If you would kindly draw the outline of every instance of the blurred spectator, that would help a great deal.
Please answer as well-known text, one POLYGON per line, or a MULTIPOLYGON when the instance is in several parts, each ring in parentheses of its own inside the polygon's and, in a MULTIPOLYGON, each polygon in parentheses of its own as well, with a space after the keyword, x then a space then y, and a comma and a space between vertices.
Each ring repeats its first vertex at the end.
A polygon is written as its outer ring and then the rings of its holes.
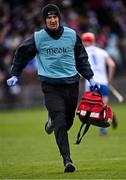
POLYGON ((100 27, 97 17, 96 13, 94 11, 90 10, 90 12, 89 10, 87 14, 88 24, 88 31, 95 33, 97 33, 100 27))
POLYGON ((121 73, 122 63, 122 58, 120 50, 120 45, 119 36, 115 33, 111 31, 110 27, 106 25, 107 26, 104 26, 102 27, 100 32, 97 35, 97 44, 101 47, 105 49, 106 49, 106 50, 115 62, 116 66, 116 71, 115 75, 119 75, 120 71, 121 73))
POLYGON ((67 26, 72 28, 73 29, 77 32, 79 33, 80 31, 79 17, 77 13, 70 7, 66 7, 64 11, 65 16, 63 17, 65 17, 64 20, 67 26))
POLYGON ((5 108, 13 108, 14 102, 15 102, 15 98, 17 94, 17 85, 15 88, 11 88, 7 86, 6 81, 6 80, 9 76, 10 70, 11 58, 9 50, 5 45, 4 40, 5 42, 6 30, 7 30, 3 23, 0 23, 0 89, 2 96, 0 100, 0 101, 4 100, 4 104, 5 108))
POLYGON ((101 27, 97 33, 95 34, 97 34, 96 39, 97 44, 102 48, 105 48, 107 44, 108 39, 106 29, 108 27, 104 26, 102 27, 101 27))
POLYGON ((13 52, 14 50, 15 52, 16 47, 21 43, 22 39, 21 35, 19 34, 18 30, 11 30, 11 31, 7 37, 5 41, 6 46, 13 52))
POLYGON ((108 42, 106 48, 107 51, 112 58, 115 62, 116 66, 116 71, 115 75, 118 75, 121 71, 122 64, 122 60, 120 51, 119 46, 119 40, 117 35, 113 33, 109 33, 108 38, 108 42))

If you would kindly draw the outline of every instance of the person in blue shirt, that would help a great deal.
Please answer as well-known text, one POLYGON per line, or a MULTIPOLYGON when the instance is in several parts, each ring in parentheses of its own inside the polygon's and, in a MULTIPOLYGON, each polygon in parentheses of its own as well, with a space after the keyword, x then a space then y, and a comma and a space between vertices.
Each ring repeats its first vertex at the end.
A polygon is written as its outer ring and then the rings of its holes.
POLYGON ((89 81, 91 86, 95 86, 97 85, 93 78, 93 72, 89 63, 87 53, 82 43, 81 39, 76 32, 72 29, 61 25, 61 14, 59 8, 53 4, 49 4, 44 7, 42 11, 43 19, 45 23, 45 28, 33 33, 31 37, 22 43, 15 53, 12 70, 12 76, 7 81, 8 86, 14 86, 18 81, 23 69, 26 67, 27 63, 37 55, 38 67, 38 76, 41 83, 42 90, 44 94, 45 100, 45 104, 48 111, 49 118, 45 126, 45 129, 48 134, 54 133, 57 144, 61 155, 63 159, 64 167, 64 172, 75 172, 75 167, 71 159, 70 152, 68 133, 73 124, 78 98, 79 81, 80 75, 89 81))

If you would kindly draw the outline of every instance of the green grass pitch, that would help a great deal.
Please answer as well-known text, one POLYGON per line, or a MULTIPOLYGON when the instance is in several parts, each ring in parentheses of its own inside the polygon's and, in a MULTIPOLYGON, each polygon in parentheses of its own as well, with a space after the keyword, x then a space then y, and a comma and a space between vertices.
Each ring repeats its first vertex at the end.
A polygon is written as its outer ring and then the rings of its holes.
POLYGON ((80 145, 75 145, 76 137, 78 131, 80 126, 80 122, 76 116, 74 124, 69 133, 71 150, 71 156, 76 167, 76 172, 72 173, 63 173, 64 169, 62 159, 59 153, 55 142, 54 135, 47 135, 44 130, 44 125, 46 121, 47 117, 47 111, 43 109, 21 110, 17 110, 0 112, 0 179, 126 179, 126 104, 112 104, 112 109, 115 111, 118 118, 118 128, 114 131, 111 126, 108 129, 108 134, 105 136, 100 136, 99 132, 97 127, 91 126, 88 132, 85 136, 80 145))

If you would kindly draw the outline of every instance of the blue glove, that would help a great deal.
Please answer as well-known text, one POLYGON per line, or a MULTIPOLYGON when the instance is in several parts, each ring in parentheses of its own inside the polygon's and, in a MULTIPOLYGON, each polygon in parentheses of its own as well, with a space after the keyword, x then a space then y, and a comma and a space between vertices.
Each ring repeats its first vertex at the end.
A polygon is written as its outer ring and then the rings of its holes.
POLYGON ((96 83, 92 77, 91 79, 87 80, 89 81, 91 90, 99 90, 100 88, 100 84, 97 83, 97 81, 96 83))
POLYGON ((14 86, 18 81, 18 77, 14 76, 13 76, 7 80, 7 85, 10 86, 14 86))

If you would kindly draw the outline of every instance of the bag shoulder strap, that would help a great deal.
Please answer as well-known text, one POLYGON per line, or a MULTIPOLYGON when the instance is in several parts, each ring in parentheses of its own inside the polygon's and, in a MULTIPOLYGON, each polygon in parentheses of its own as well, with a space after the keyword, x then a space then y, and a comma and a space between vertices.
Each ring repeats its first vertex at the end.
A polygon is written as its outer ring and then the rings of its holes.
POLYGON ((90 124, 88 120, 89 117, 91 112, 88 111, 84 119, 86 121, 82 123, 80 128, 78 134, 77 134, 77 139, 75 144, 80 144, 81 141, 83 137, 87 132, 90 126, 90 124), (85 123, 86 125, 84 130, 82 136, 81 136, 81 131, 85 123), (81 136, 81 137, 80 136, 81 136))
POLYGON ((83 132, 82 136, 80 138, 81 132, 81 130, 85 123, 82 123, 82 124, 79 131, 77 136, 77 140, 75 144, 80 144, 81 141, 83 137, 86 133, 88 130, 90 126, 90 123, 87 123, 83 132))

